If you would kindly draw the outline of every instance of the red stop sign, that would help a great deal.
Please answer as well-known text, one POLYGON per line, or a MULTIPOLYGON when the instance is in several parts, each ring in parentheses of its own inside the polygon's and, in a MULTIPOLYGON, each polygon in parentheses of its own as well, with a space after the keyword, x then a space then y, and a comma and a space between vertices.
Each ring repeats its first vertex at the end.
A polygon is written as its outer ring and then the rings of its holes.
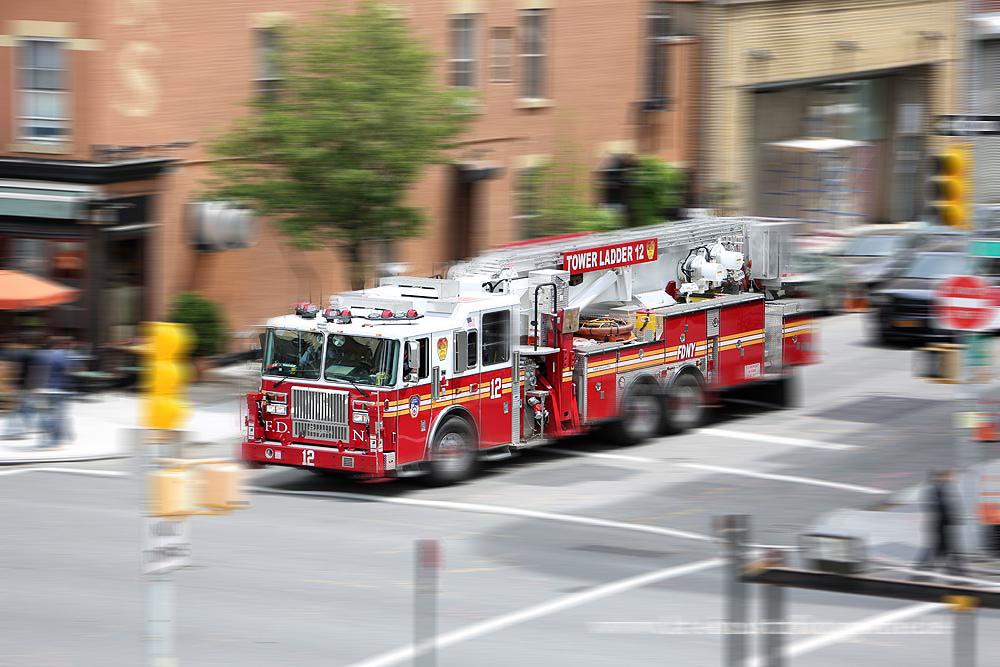
POLYGON ((941 281, 935 292, 936 315, 946 328, 958 330, 980 330, 993 320, 995 298, 991 289, 985 281, 975 276, 953 276, 941 281))

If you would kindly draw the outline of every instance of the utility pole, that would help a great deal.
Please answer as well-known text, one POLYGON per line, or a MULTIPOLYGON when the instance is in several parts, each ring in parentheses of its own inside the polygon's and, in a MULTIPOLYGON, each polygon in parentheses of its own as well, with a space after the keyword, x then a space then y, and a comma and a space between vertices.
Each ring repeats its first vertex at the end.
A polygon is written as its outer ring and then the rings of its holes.
POLYGON ((240 484, 241 469, 229 461, 184 459, 180 457, 180 432, 176 430, 185 418, 188 407, 182 394, 188 374, 186 357, 191 339, 185 326, 174 323, 152 322, 145 325, 146 343, 141 351, 146 355, 142 384, 144 396, 141 407, 141 423, 147 430, 139 433, 139 459, 143 487, 141 503, 141 563, 146 599, 145 643, 147 667, 176 667, 176 595, 174 581, 170 574, 190 564, 191 546, 188 520, 191 516, 224 514, 231 510, 249 506, 242 498, 240 484))

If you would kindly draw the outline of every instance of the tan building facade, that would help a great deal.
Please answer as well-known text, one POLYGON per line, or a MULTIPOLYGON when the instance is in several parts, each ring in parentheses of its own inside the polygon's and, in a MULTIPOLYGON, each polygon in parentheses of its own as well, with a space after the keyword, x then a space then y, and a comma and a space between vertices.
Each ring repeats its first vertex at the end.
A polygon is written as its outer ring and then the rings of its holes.
POLYGON ((739 206, 749 213, 823 218, 839 207, 843 214, 870 221, 914 219, 920 208, 920 158, 937 142, 927 137, 933 115, 956 111, 958 72, 963 55, 960 0, 725 0, 705 6, 702 36, 706 43, 704 142, 702 146, 702 188, 721 183, 737 184, 739 206), (842 140, 801 146, 798 154, 769 151, 775 144, 812 137, 842 140), (838 189, 821 203, 794 204, 795 198, 806 189, 838 189), (819 170, 810 161, 819 163, 826 148, 841 152, 843 168, 819 170), (777 173, 786 173, 802 168, 801 185, 783 183, 777 173))
MULTIPOLYGON (((171 294, 194 289, 223 303, 231 329, 241 329, 289 309, 296 300, 326 301, 324 296, 347 286, 343 258, 335 252, 304 252, 291 248, 271 225, 260 222, 253 242, 219 252, 202 252, 195 246, 191 210, 207 172, 206 144, 247 111, 246 100, 275 83, 266 64, 271 37, 322 7, 320 0, 205 2, 197 0, 55 0, 46 3, 7 0, 0 10, 0 263, 76 283, 86 292, 84 300, 63 312, 53 324, 97 343, 133 337, 137 321, 163 316, 171 294), (76 273, 52 271, 57 262, 76 267, 76 273)), ((573 143, 597 184, 600 166, 616 153, 652 152, 688 168, 697 167, 699 42, 685 18, 697 3, 584 0, 411 0, 393 4, 439 57, 442 84, 473 87, 479 94, 479 115, 449 165, 430 167, 411 196, 430 221, 423 236, 377 252, 373 259, 403 262, 418 276, 439 272, 446 262, 530 234, 530 210, 524 210, 520 175, 550 159, 559 143, 573 143)))

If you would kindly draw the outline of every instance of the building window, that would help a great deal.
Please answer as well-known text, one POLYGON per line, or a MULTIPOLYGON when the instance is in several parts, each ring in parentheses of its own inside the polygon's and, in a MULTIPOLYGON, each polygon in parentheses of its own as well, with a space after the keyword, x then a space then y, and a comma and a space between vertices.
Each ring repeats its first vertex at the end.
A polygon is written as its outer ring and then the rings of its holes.
POLYGON ((517 172, 515 178, 515 217, 519 218, 522 236, 527 237, 534 237, 534 222, 539 217, 541 203, 540 198, 542 170, 540 167, 523 168, 517 172))
POLYGON ((264 28, 255 31, 256 42, 255 46, 257 63, 256 91, 263 103, 270 103, 276 101, 282 82, 278 60, 281 37, 278 28, 264 28))
POLYGON ((19 41, 18 58, 18 74, 19 88, 18 99, 19 135, 21 140, 34 143, 53 143, 65 141, 68 137, 70 111, 69 106, 68 81, 63 44, 57 40, 27 39, 19 41))
POLYGON ((513 29, 509 27, 496 27, 491 29, 490 40, 490 64, 489 69, 491 82, 508 82, 513 80, 513 29))
POLYGON ((670 8, 672 3, 656 1, 651 3, 649 14, 647 18, 648 33, 647 56, 647 80, 646 93, 647 107, 659 109, 665 108, 667 101, 668 70, 667 53, 667 43, 672 33, 670 8))
POLYGON ((482 317, 482 362, 484 367, 507 362, 510 354, 510 310, 485 313, 482 317))
POLYGON ((475 36, 475 14, 459 14, 451 17, 452 55, 450 60, 452 85, 462 87, 471 88, 476 85, 475 77, 476 59, 475 36))
POLYGON ((547 26, 547 10, 543 9, 523 10, 521 17, 521 39, 520 48, 522 79, 522 85, 521 96, 525 98, 538 99, 545 98, 547 86, 546 76, 547 56, 546 50, 547 26))

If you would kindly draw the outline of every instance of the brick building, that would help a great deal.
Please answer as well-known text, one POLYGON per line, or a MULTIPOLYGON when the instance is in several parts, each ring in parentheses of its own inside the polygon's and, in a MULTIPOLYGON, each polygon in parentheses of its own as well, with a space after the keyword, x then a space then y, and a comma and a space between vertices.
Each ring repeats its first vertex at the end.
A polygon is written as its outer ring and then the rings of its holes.
POLYGON ((717 183, 736 184, 739 207, 751 214, 813 219, 819 224, 855 220, 882 221, 916 220, 923 206, 923 158, 942 143, 929 135, 934 115, 955 112, 959 101, 958 79, 964 59, 963 0, 720 0, 703 5, 699 34, 705 46, 704 127, 700 176, 703 189, 717 183))
MULTIPOLYGON (((323 5, 319 0, 87 0, 7 0, 0 8, 0 186, 0 263, 80 286, 85 294, 77 304, 54 311, 54 324, 96 343, 132 337, 139 320, 161 317, 171 293, 195 289, 223 303, 233 330, 285 311, 298 299, 320 300, 347 285, 342 258, 330 252, 293 251, 267 224, 258 224, 255 242, 241 248, 240 222, 194 206, 207 168, 203 144, 247 110, 243 102, 276 83, 266 57, 281 29, 323 5), (236 248, 207 253, 195 246, 193 209, 200 211, 218 239, 236 248)), ((424 237, 379 250, 380 259, 406 262, 415 274, 435 273, 443 264, 492 244, 516 240, 530 230, 531 200, 524 175, 552 155, 557 141, 574 142, 594 174, 615 155, 644 150, 691 168, 697 155, 699 47, 690 19, 695 2, 572 0, 411 0, 394 4, 439 55, 441 82, 478 89, 482 108, 450 165, 430 168, 412 196, 431 221, 424 237)))

